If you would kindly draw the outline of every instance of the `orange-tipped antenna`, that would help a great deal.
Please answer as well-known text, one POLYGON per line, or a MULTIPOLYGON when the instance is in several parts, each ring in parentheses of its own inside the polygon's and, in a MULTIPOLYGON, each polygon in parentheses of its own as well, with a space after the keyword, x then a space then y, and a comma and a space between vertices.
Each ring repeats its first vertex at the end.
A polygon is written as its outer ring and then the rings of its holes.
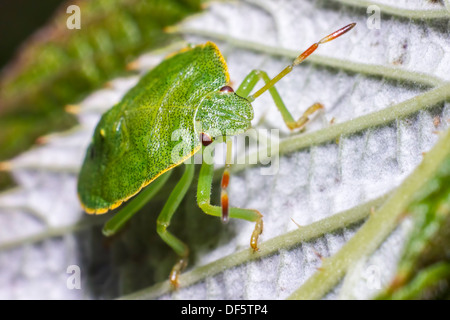
POLYGON ((352 23, 342 28, 323 38, 317 43, 321 44, 333 40, 344 34, 353 28, 356 24, 357 23, 352 23))
POLYGON ((276 76, 268 82, 260 89, 252 95, 249 96, 248 99, 251 103, 253 101, 263 93, 275 85, 278 81, 291 72, 294 67, 302 62, 316 50, 320 44, 328 42, 337 38, 352 29, 357 23, 352 23, 338 30, 323 38, 316 43, 312 45, 295 59, 292 64, 288 66, 283 70, 276 76))

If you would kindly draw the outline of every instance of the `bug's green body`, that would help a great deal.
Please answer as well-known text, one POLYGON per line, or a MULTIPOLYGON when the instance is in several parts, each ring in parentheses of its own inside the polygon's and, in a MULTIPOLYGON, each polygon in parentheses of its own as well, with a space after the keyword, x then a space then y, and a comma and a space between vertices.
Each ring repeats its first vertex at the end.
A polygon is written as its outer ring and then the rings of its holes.
MULTIPOLYGON (((253 117, 251 102, 268 90, 289 129, 301 128, 307 123, 310 115, 324 106, 316 102, 296 121, 284 104, 274 85, 303 61, 323 43, 333 40, 354 27, 354 22, 323 38, 298 56, 293 62, 272 79, 263 70, 254 70, 250 72, 236 91, 228 86, 229 78, 226 63, 216 45, 210 42, 191 48, 187 48, 165 60, 141 79, 139 83, 124 96, 123 100, 103 115, 95 130, 92 142, 89 147, 78 179, 78 192, 83 208, 90 214, 100 214, 117 207, 165 172, 182 163, 217 137, 236 135, 250 128, 253 117), (250 96, 251 92, 259 80, 266 82, 264 86, 250 96)), ((258 238, 263 230, 262 216, 258 210, 229 207, 228 195, 229 169, 231 154, 231 140, 225 139, 227 146, 227 160, 221 183, 221 206, 211 205, 211 190, 214 168, 213 164, 203 160, 198 180, 197 203, 206 214, 219 217, 225 222, 230 218, 244 219, 255 223, 255 227, 250 239, 250 246, 254 251, 258 250, 258 238)), ((186 266, 189 249, 183 242, 167 230, 174 213, 185 195, 193 179, 195 165, 186 163, 185 172, 171 193, 158 217, 156 230, 160 236, 178 255, 179 259, 170 273, 170 281, 176 288, 181 270, 186 266)), ((161 186, 168 179, 166 174, 147 188, 129 205, 108 221, 103 230, 105 235, 112 235, 143 205, 161 186)))
POLYGON ((121 102, 105 113, 96 127, 92 142, 87 151, 83 166, 79 176, 78 192, 82 205, 88 213, 100 214, 115 208, 135 194, 161 174, 178 165, 191 156, 201 148, 200 133, 219 131, 224 134, 231 130, 235 132, 247 130, 253 117, 253 110, 249 102, 233 93, 218 91, 229 82, 227 66, 215 44, 209 43, 185 50, 167 59, 143 77, 138 84, 125 95, 121 102), (175 147, 180 151, 175 158, 173 152, 175 147))

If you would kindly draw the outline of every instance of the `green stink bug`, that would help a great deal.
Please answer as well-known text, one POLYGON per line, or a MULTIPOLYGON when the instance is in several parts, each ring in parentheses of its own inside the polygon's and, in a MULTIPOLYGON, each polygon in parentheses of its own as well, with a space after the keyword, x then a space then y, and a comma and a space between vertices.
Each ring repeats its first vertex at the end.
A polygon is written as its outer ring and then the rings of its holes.
MULTIPOLYGON (((250 128, 254 113, 251 103, 264 92, 269 91, 286 124, 291 130, 303 127, 311 114, 324 107, 317 103, 308 108, 296 122, 285 106, 274 85, 297 65, 307 58, 321 44, 335 39, 355 27, 352 23, 330 34, 311 46, 301 54, 288 66, 271 80, 264 71, 256 70, 250 72, 235 92, 229 85, 229 76, 225 60, 216 45, 212 42, 185 49, 169 57, 149 72, 124 96, 122 100, 103 115, 96 127, 91 144, 88 148, 78 179, 78 194, 83 208, 90 214, 101 214, 118 207, 164 173, 184 162, 205 146, 209 145, 216 138, 243 132, 250 128), (266 83, 262 88, 250 95, 257 82, 262 79, 266 83), (173 139, 173 132, 181 132, 182 142, 173 139), (173 152, 175 148, 183 151, 175 157, 173 152)), ((228 160, 223 174, 221 187, 221 207, 209 204, 214 165, 203 161, 199 176, 197 195, 198 206, 207 214, 221 217, 224 223, 230 218, 238 218, 255 222, 255 228, 251 236, 250 244, 253 250, 258 250, 257 243, 263 228, 262 215, 256 210, 236 208, 229 208, 227 190, 229 178, 228 160)), ((167 230, 172 217, 193 179, 194 165, 186 163, 185 172, 169 197, 157 221, 157 233, 180 256, 170 275, 171 282, 176 288, 181 270, 185 267, 189 250, 186 245, 167 230)), ((227 159, 231 152, 231 146, 227 140, 227 159)))

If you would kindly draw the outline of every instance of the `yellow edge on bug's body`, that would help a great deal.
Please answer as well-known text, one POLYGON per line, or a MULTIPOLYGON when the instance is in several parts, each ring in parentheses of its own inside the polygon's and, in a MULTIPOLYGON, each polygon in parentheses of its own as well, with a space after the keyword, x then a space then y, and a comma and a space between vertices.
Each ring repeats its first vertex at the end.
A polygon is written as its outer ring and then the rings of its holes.
POLYGON ((174 164, 161 172, 153 178, 149 180, 144 182, 138 190, 134 193, 130 195, 125 198, 118 201, 107 208, 100 208, 94 209, 86 207, 81 201, 79 194, 78 193, 78 197, 80 200, 80 204, 84 211, 88 214, 103 214, 109 211, 109 210, 113 210, 120 206, 123 202, 125 202, 134 196, 141 191, 141 190, 152 182, 160 176, 166 172, 179 165, 191 157, 202 148, 199 146, 192 151, 191 154, 180 160, 180 162, 174 164))
POLYGON ((205 46, 209 44, 213 46, 215 52, 217 52, 219 58, 224 68, 224 71, 226 78, 227 85, 230 81, 230 78, 227 64, 222 54, 217 46, 214 42, 209 41, 202 45, 205 46))
POLYGON ((208 45, 211 45, 218 56, 224 68, 224 72, 226 76, 226 82, 228 83, 230 82, 230 78, 228 69, 227 64, 222 54, 219 49, 215 43, 211 41, 208 41, 204 44, 202 44, 191 47, 192 46, 187 46, 179 50, 169 54, 164 58, 166 59, 170 58, 176 55, 193 49, 196 47, 204 47, 208 45))

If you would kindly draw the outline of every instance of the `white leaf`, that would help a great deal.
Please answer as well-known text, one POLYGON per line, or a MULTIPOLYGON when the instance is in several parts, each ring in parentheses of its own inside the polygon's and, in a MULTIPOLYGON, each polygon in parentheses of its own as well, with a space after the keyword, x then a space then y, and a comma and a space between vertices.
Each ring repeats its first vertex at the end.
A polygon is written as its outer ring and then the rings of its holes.
MULTIPOLYGON (((254 1, 212 2, 202 14, 189 19, 176 29, 190 42, 215 41, 227 60, 232 82, 235 88, 253 68, 263 69, 273 76, 285 67, 297 54, 326 35, 352 22, 358 23, 355 28, 340 38, 320 46, 316 53, 276 85, 293 118, 299 117, 307 107, 318 101, 325 105, 325 112, 316 116, 302 133, 290 133, 268 93, 255 101, 255 127, 263 129, 279 128, 281 141, 279 170, 273 175, 261 175, 260 166, 235 166, 230 183, 230 201, 232 206, 257 209, 263 213, 265 229, 261 237, 261 252, 253 254, 248 250, 253 224, 245 221, 232 221, 223 227, 217 219, 203 215, 196 205, 194 184, 169 228, 191 248, 190 266, 180 278, 180 290, 171 291, 166 280, 176 255, 157 237, 155 221, 169 189, 132 219, 129 228, 105 246, 100 229, 107 216, 93 217, 82 214, 76 195, 76 176, 94 127, 101 114, 119 100, 124 93, 137 82, 138 77, 115 79, 109 87, 94 93, 80 104, 80 126, 62 135, 49 136, 47 144, 32 149, 8 163, 18 183, 18 188, 0 195, 0 258, 2 269, 0 276, 0 298, 74 299, 103 297, 197 299, 286 299, 322 266, 322 260, 337 253, 360 228, 371 206, 379 207, 414 170, 439 138, 438 132, 448 128, 450 109, 447 101, 450 76, 450 52, 448 14, 443 5, 426 1, 401 1, 394 7, 387 1, 379 2, 381 13, 380 29, 368 29, 367 2, 344 0, 331 2, 298 0, 254 1), (67 268, 72 265, 80 266, 82 284, 80 290, 66 288, 67 268), (291 218, 304 227, 299 230, 291 218), (422 14, 427 20, 418 19, 422 14)), ((407 218, 370 256, 361 256, 357 264, 349 268, 347 276, 324 297, 368 299, 391 280, 409 227, 407 218)), ((141 58, 141 67, 144 72, 160 58, 160 54, 149 53, 141 58)))

